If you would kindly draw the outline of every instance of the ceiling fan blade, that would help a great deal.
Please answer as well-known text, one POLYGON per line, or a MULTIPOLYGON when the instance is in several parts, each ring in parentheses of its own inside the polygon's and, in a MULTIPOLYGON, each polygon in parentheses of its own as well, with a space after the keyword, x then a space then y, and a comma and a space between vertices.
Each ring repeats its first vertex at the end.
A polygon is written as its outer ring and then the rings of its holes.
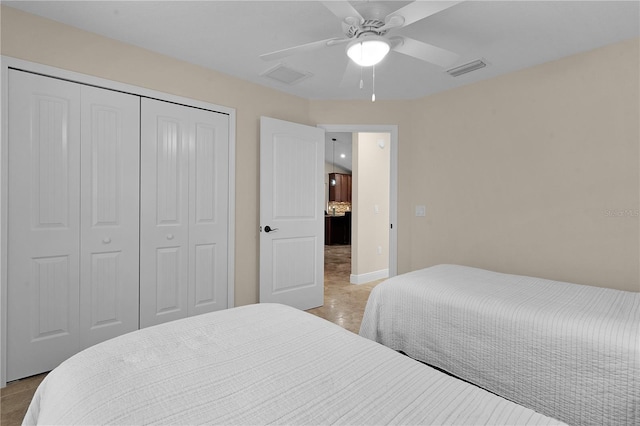
POLYGON ((395 45, 392 50, 439 66, 444 68, 448 68, 452 65, 459 59, 459 55, 455 53, 442 48, 407 37, 395 37, 391 39, 395 45))
POLYGON ((423 1, 417 0, 389 14, 385 19, 386 25, 392 25, 391 19, 397 16, 404 18, 404 22, 400 25, 393 25, 393 27, 404 26, 408 26, 415 22, 423 19, 462 2, 463 1, 423 1))
POLYGON ((260 58, 266 61, 280 59, 296 54, 309 52, 344 42, 350 39, 336 38, 332 38, 330 39, 322 40, 309 43, 288 48, 264 54, 260 55, 260 58))
POLYGON ((365 20, 356 9, 347 1, 322 1, 321 3, 330 11, 336 16, 340 18, 344 22, 350 25, 359 25, 365 20))

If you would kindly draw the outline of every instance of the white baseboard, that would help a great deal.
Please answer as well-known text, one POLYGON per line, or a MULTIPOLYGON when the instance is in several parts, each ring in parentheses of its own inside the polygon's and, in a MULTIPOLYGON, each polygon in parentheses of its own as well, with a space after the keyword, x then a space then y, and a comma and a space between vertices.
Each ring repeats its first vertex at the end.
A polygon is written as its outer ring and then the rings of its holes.
POLYGON ((389 277, 389 269, 381 270, 358 275, 350 274, 350 284, 363 284, 382 279, 389 277))

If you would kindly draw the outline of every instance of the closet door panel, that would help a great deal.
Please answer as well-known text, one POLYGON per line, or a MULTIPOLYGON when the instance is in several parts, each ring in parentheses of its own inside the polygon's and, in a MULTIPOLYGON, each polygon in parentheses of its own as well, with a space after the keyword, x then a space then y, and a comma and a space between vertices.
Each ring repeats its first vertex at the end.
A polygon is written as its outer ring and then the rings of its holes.
POLYGON ((190 184, 189 258, 190 262, 189 273, 189 316, 227 308, 227 264, 228 174, 228 115, 193 109, 192 114, 194 134, 194 144, 191 151, 190 184))
POLYGON ((229 123, 227 115, 165 102, 142 99, 141 217, 141 327, 183 317, 227 308, 228 186, 228 153, 229 123))
POLYGON ((77 350, 79 339, 79 242, 80 150, 80 87, 74 84, 10 69, 9 74, 9 93, 8 192, 8 250, 7 381, 51 370, 77 350))
POLYGON ((142 98, 141 119, 141 175, 140 256, 140 326, 145 327, 187 316, 188 248, 189 222, 188 185, 190 133, 188 111, 178 105, 142 98))
POLYGON ((81 300, 80 308, 81 346, 86 347, 138 328, 139 314, 139 265, 138 261, 139 245, 139 123, 140 97, 87 86, 82 86, 82 95, 81 206, 81 300))

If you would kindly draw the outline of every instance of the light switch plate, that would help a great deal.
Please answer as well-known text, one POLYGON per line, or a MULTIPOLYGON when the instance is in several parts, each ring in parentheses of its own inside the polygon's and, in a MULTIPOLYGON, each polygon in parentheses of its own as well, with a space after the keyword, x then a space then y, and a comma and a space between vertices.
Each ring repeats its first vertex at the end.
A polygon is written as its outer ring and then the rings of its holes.
POLYGON ((426 215, 426 206, 422 205, 418 205, 415 209, 415 216, 418 217, 425 217, 426 215))

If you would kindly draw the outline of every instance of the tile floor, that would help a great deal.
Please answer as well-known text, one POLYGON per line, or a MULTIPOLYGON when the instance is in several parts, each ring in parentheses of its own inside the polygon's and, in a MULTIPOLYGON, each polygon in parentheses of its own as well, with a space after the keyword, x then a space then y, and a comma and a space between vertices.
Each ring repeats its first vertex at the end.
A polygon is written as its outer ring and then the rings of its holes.
POLYGON ((25 414, 34 392, 40 383, 47 374, 41 374, 39 375, 12 382, 4 388, 0 390, 0 424, 3 426, 9 426, 20 425, 25 414))
POLYGON ((324 305, 320 307, 307 311, 335 323, 357 334, 358 332, 370 290, 383 280, 359 285, 353 285, 349 283, 351 268, 351 245, 333 245, 325 247, 325 286, 324 305))
MULTIPOLYGON (((355 286, 349 283, 351 264, 351 246, 335 246, 325 246, 325 297, 323 306, 309 310, 308 312, 333 322, 353 332, 358 333, 368 296, 372 288, 382 280, 355 286)), ((47 374, 43 374, 13 382, 0 391, 0 425, 5 426, 20 425, 35 390, 47 374)))

